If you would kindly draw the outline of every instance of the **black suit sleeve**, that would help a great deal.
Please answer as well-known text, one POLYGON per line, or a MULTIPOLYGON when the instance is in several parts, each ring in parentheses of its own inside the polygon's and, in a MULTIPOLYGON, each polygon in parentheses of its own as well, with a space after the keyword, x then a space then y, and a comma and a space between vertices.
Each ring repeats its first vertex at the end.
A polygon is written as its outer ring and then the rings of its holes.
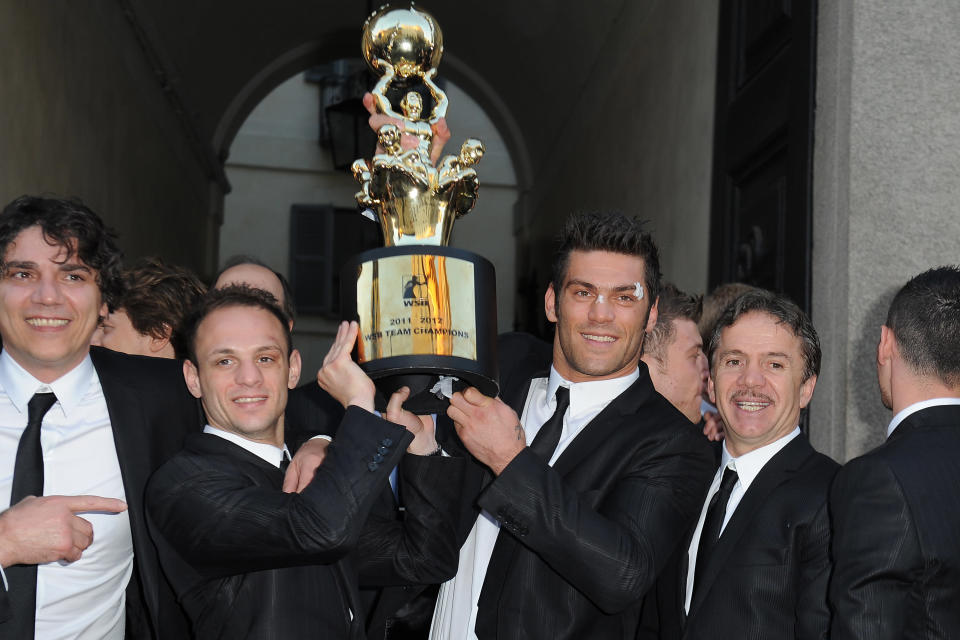
POLYGON ((707 446, 692 446, 690 436, 677 430, 650 444, 658 450, 632 463, 606 497, 595 509, 591 507, 579 492, 567 486, 562 477, 529 449, 524 449, 480 496, 478 505, 501 520, 502 525, 607 614, 617 613, 636 603, 648 592, 700 508, 704 490, 714 469, 707 446))
POLYGON ((202 456, 177 456, 157 472, 148 487, 147 499, 152 524, 201 576, 212 578, 278 567, 304 564, 306 558, 325 563, 336 561, 353 549, 376 492, 382 486, 412 437, 406 430, 362 410, 353 408, 348 411, 335 443, 309 486, 301 493, 284 493, 275 488, 258 486, 232 469, 220 469, 202 456), (380 449, 384 458, 379 465, 369 465, 370 457, 380 449), (388 452, 381 449, 384 437, 393 440, 388 452))
POLYGON ((827 592, 831 569, 830 550, 831 533, 828 507, 825 500, 824 503, 811 520, 805 533, 798 541, 799 546, 797 599, 796 610, 798 639, 821 639, 829 637, 830 611, 827 599, 827 592))
POLYGON ((457 569, 459 554, 456 532, 456 522, 466 460, 458 458, 406 454, 400 464, 398 481, 401 502, 404 506, 403 518, 399 520, 393 512, 372 511, 364 527, 357 550, 358 566, 361 586, 388 586, 410 584, 437 584, 452 578, 457 569))
POLYGON ((838 474, 832 490, 830 503, 834 525, 833 544, 834 572, 830 587, 830 598, 834 611, 831 637, 836 640, 870 638, 874 640, 895 640, 903 637, 913 576, 922 566, 918 537, 911 514, 898 481, 886 462, 877 455, 850 461, 838 474))

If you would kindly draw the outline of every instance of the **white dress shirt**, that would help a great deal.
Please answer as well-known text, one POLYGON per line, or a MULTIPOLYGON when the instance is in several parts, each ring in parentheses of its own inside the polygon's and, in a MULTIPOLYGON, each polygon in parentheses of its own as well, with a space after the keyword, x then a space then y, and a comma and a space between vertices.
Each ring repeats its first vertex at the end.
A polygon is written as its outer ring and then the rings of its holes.
MULTIPOLYGON (((478 603, 486 572, 499 532, 499 526, 494 516, 483 510, 460 551, 458 571, 455 577, 441 586, 430 634, 430 640, 476 640, 475 629, 478 603)), ((549 464, 553 465, 563 452, 593 418, 615 398, 625 391, 639 376, 638 369, 625 376, 608 380, 574 383, 564 380, 552 367, 549 378, 532 379, 521 420, 529 447, 542 425, 553 415, 556 407, 555 391, 561 385, 570 388, 570 405, 565 415, 559 442, 549 464)))
POLYGON ((960 398, 950 397, 940 397, 926 400, 911 404, 903 409, 895 415, 889 424, 887 430, 887 437, 889 438, 897 427, 910 415, 924 409, 935 406, 944 405, 960 405, 960 398))
MULTIPOLYGON (((52 383, 42 384, 3 351, 0 355, 0 510, 9 506, 17 448, 27 422, 27 403, 36 392, 52 391, 58 399, 44 417, 41 430, 44 465, 44 495, 92 495, 126 499, 110 421, 100 382, 89 355, 77 367, 52 383)), ((133 569, 133 548, 128 512, 118 513, 78 513, 93 525, 94 540, 76 563, 53 562, 38 565, 35 637, 47 639, 91 639, 122 640, 125 629, 125 591, 133 569)))
POLYGON ((731 456, 724 441, 721 463, 710 486, 688 549, 688 567, 685 594, 685 611, 689 613, 692 595, 698 548, 708 506, 713 495, 718 492, 724 470, 730 468, 736 472, 738 479, 727 502, 725 514, 720 530, 721 534, 750 486, 765 465, 791 441, 801 433, 798 426, 790 433, 769 444, 749 452, 737 458, 731 456))
POLYGON ((270 444, 252 441, 237 434, 220 429, 207 424, 204 428, 204 433, 212 434, 218 436, 235 444, 255 455, 272 465, 279 468, 285 454, 289 460, 290 456, 289 451, 285 444, 282 448, 270 444))

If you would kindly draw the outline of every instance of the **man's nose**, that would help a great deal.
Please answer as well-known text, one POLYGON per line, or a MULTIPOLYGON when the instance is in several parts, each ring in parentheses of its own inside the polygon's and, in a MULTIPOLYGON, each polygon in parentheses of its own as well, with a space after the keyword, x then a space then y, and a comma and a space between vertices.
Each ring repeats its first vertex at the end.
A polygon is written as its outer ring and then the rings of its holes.
POLYGON ((614 317, 613 308, 611 303, 603 294, 599 294, 590 306, 588 314, 588 319, 593 322, 597 322, 601 323, 611 321, 614 317))
POLYGON ((262 380, 262 374, 255 362, 248 360, 244 360, 239 363, 236 375, 237 384, 242 384, 248 386, 254 386, 259 384, 262 380))

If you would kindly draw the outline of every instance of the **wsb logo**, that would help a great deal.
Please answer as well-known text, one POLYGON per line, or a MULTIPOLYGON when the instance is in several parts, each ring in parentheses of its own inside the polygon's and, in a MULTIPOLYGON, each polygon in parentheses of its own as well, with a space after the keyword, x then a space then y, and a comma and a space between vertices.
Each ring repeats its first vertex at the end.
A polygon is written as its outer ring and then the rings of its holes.
POLYGON ((402 291, 403 305, 406 307, 429 307, 428 290, 427 280, 425 276, 415 275, 405 275, 403 281, 403 293, 402 291))

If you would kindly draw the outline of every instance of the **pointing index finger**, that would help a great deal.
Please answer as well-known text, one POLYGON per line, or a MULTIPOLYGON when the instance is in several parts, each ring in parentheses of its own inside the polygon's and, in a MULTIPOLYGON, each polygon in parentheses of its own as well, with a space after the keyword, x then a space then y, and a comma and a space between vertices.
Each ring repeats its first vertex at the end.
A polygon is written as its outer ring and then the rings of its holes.
POLYGON ((122 500, 114 498, 110 498, 91 495, 66 496, 67 508, 74 513, 91 512, 101 512, 118 513, 127 510, 127 504, 122 500))

